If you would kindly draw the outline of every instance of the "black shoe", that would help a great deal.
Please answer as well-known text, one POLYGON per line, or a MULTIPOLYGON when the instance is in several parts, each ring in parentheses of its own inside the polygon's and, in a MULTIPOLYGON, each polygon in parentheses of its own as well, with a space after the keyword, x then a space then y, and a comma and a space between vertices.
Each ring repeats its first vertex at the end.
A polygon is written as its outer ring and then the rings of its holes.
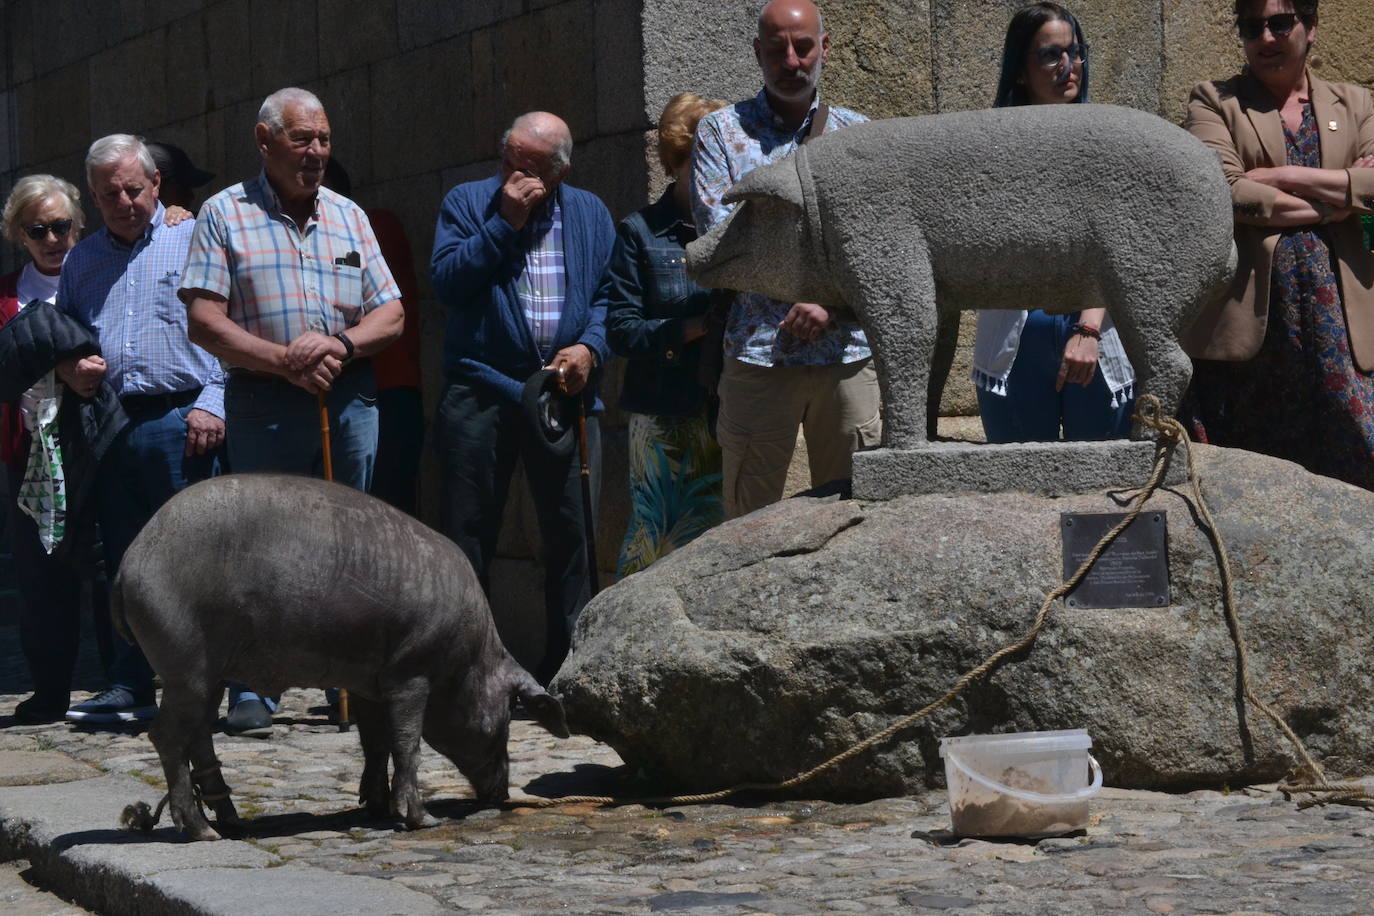
POLYGON ((62 695, 54 699, 35 695, 17 704, 14 714, 15 724, 45 724, 65 720, 69 698, 62 695))
POLYGON ((121 685, 114 685, 90 699, 71 707, 65 714, 66 719, 73 722, 97 724, 146 720, 152 719, 156 713, 155 696, 151 693, 141 694, 121 685))
POLYGON ((267 737, 272 733, 272 721, 271 714, 261 699, 246 699, 235 704, 226 717, 224 729, 225 733, 232 736, 267 737))

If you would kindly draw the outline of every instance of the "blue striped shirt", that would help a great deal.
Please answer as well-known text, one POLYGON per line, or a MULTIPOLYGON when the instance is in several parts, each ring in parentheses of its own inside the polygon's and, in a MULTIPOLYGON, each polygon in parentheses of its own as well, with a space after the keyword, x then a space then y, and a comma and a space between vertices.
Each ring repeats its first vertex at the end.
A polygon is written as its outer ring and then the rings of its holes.
POLYGON ((218 360, 188 338, 186 311, 177 294, 196 222, 189 219, 172 228, 164 225, 165 208, 159 203, 148 230, 132 245, 126 245, 103 228, 82 240, 69 253, 62 267, 56 306, 93 330, 107 365, 106 376, 120 396, 173 393, 203 387, 194 406, 222 418, 224 375, 218 360))
POLYGON ((542 207, 530 215, 522 232, 521 244, 525 251, 522 271, 516 283, 517 294, 540 354, 546 360, 552 357, 551 349, 556 338, 566 293, 566 278, 561 209, 556 194, 550 197, 548 206, 542 207))

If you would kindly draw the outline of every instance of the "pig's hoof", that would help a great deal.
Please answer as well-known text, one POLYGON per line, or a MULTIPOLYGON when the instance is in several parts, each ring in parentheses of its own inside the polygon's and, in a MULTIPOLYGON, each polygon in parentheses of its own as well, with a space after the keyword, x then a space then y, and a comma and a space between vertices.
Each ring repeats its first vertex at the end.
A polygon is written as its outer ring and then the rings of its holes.
POLYGON ((194 826, 188 829, 188 833, 192 841, 215 841, 221 839, 221 835, 206 823, 202 826, 194 826))
POLYGON ((408 816, 403 822, 405 829, 410 830, 420 829, 438 826, 442 822, 422 809, 419 817, 408 816))

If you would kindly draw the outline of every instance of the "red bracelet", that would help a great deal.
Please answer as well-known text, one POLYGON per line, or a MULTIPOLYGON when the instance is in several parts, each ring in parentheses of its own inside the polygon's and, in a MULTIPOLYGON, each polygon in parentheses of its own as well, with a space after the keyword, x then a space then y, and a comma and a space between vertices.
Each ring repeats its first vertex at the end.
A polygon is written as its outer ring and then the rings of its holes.
POLYGON ((1096 327, 1082 323, 1077 323, 1072 326, 1072 329, 1075 334, 1090 337, 1096 340, 1101 341, 1101 336, 1100 329, 1096 327))

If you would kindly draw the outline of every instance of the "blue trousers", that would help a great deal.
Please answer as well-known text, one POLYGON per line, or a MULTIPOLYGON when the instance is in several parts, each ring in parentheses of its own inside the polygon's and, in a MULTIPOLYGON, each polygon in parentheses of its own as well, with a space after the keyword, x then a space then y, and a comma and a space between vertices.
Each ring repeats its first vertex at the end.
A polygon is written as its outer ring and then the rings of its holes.
MULTIPOLYGON (((153 514, 171 497, 190 484, 213 476, 217 470, 218 451, 201 455, 185 456, 187 429, 186 418, 192 408, 188 398, 172 395, 165 398, 148 396, 126 399, 125 409, 130 421, 103 458, 98 472, 97 509, 102 531, 108 578, 113 581, 126 550, 153 514)), ((115 657, 110 672, 111 684, 124 686, 139 694, 153 692, 153 673, 140 649, 115 634, 115 657)))
POLYGON ((1134 403, 1132 398, 1113 409, 1111 392, 1099 366, 1088 386, 1066 383, 1060 392, 1054 389, 1065 346, 1077 319, 1075 314, 1053 315, 1033 309, 1029 314, 1007 382, 1005 396, 978 388, 977 395, 984 430, 989 443, 1058 441, 1062 430, 1064 440, 1096 440, 1129 436, 1134 403))
MULTIPOLYGON (((230 375, 225 394, 226 429, 229 463, 234 472, 275 472, 318 477, 323 475, 323 448, 317 397, 283 379, 271 379, 230 375)), ((369 491, 376 457, 378 437, 378 411, 374 377, 370 365, 359 365, 338 377, 326 398, 328 406, 333 480, 365 492, 369 491)), ((261 698, 274 711, 276 704, 241 685, 230 684, 230 707, 242 700, 261 698)))

